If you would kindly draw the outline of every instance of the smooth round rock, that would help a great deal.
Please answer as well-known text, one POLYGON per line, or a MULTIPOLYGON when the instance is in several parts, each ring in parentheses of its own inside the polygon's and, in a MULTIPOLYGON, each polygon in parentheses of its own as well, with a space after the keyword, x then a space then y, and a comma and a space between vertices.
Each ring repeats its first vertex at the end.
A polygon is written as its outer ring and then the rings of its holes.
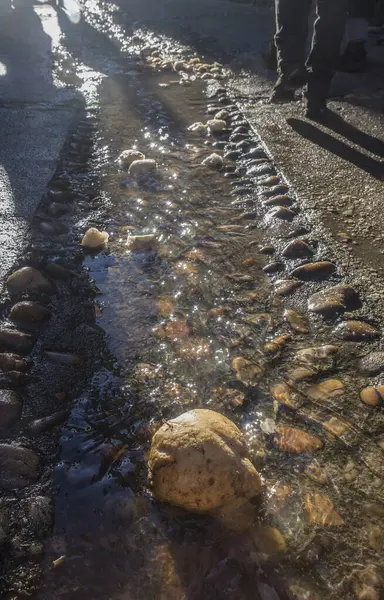
POLYGON ((14 305, 11 310, 9 315, 10 319, 16 322, 22 322, 29 323, 38 322, 46 320, 50 318, 52 313, 49 309, 37 302, 27 301, 22 301, 14 305))
POLYGON ((376 351, 378 352, 372 352, 367 355, 360 360, 358 364, 358 369, 361 374, 369 376, 370 375, 376 375, 384 371, 384 352, 376 351))
POLYGON ((276 206, 271 209, 266 213, 265 217, 267 220, 278 219, 287 221, 291 222, 296 216, 296 213, 288 208, 283 206, 276 206))
POLYGON ((152 251, 157 249, 157 240, 155 234, 137 235, 130 235, 129 233, 126 244, 130 251, 135 252, 152 251))
POLYGON ((122 152, 117 159, 117 162, 123 167, 128 168, 134 161, 139 160, 144 160, 145 158, 144 154, 139 151, 135 149, 127 149, 122 152))
POLYGON ((277 280, 275 283, 275 294, 279 296, 283 297, 287 296, 291 294, 303 285, 304 282, 293 279, 286 279, 284 280, 277 280))
POLYGON ((30 449, 18 445, 4 444, 0 444, 0 489, 10 490, 23 488, 33 483, 38 479, 39 459, 38 455, 30 449))
POLYGON ((165 423, 153 436, 149 459, 149 481, 154 495, 158 500, 181 506, 190 511, 196 512, 229 511, 241 506, 254 496, 260 494, 261 486, 260 477, 252 464, 244 441, 240 431, 230 420, 216 412, 204 409, 195 409, 165 423))
POLYGON ((288 426, 281 426, 277 428, 273 441, 274 445, 283 451, 296 454, 305 453, 312 453, 323 448, 324 445, 321 439, 300 429, 288 426))
POLYGON ((156 161, 152 159, 144 159, 140 160, 136 160, 133 162, 131 164, 128 171, 128 174, 133 177, 138 177, 157 171, 157 166, 156 161))
POLYGON ((32 349, 34 345, 35 341, 31 335, 12 329, 2 328, 4 329, 0 329, 0 348, 1 348, 23 354, 29 353, 32 349))
POLYGON ((326 315, 330 315, 336 313, 341 313, 347 310, 352 310, 360 305, 359 295, 353 287, 346 285, 338 285, 336 286, 329 287, 314 294, 308 299, 308 309, 312 312, 326 315))
POLYGON ((15 371, 19 371, 24 372, 27 368, 27 364, 25 360, 22 356, 18 354, 6 353, 0 353, 0 369, 4 372, 15 371))
POLYGON ((263 267, 263 272, 267 274, 273 274, 277 272, 279 272, 285 269, 285 266, 283 262, 279 261, 275 261, 275 262, 270 263, 263 267))
POLYGON ((220 170, 223 166, 223 160, 221 156, 217 154, 214 153, 210 155, 207 158, 202 161, 202 164, 207 167, 214 170, 220 170))
POLYGON ((108 242, 109 236, 108 232, 98 230, 97 228, 92 227, 87 230, 82 239, 81 244, 82 247, 91 251, 101 249, 106 247, 108 242))
POLYGON ((309 332, 309 328, 308 323, 302 315, 296 311, 292 309, 286 309, 283 315, 285 319, 288 323, 292 330, 296 333, 305 334, 309 332))
POLYGON ((293 202, 292 198, 285 194, 280 194, 267 199, 262 202, 263 207, 272 207, 279 206, 290 207, 293 203, 293 202))
POLYGON ((334 333, 338 339, 349 341, 361 342, 368 341, 372 340, 380 336, 380 332, 375 328, 371 325, 363 321, 353 320, 349 320, 341 323, 334 329, 334 333))
POLYGON ((32 291, 49 292, 51 289, 51 285, 39 271, 32 267, 24 267, 9 275, 7 282, 7 287, 10 294, 18 294, 27 291, 32 291))
POLYGON ((4 431, 16 423, 19 418, 21 413, 22 403, 20 396, 16 393, 10 390, 0 390, 0 431, 4 431))
POLYGON ((320 262, 307 263, 296 268, 291 272, 292 276, 302 280, 307 281, 326 278, 332 274, 336 271, 336 265, 329 261, 318 261, 320 262))
POLYGON ((345 388, 344 384, 340 380, 334 379, 328 379, 319 383, 309 386, 306 392, 309 397, 314 400, 319 401, 325 401, 344 394, 345 388))
POLYGON ((378 386, 370 386, 363 389, 360 393, 360 398, 362 402, 368 406, 374 407, 378 407, 383 404, 384 394, 384 388, 383 384, 378 386))
POLYGON ((313 253, 313 249, 305 242, 302 240, 296 239, 298 240, 293 240, 289 243, 285 247, 282 252, 282 256, 286 258, 292 258, 290 259, 299 258, 312 257, 313 253))

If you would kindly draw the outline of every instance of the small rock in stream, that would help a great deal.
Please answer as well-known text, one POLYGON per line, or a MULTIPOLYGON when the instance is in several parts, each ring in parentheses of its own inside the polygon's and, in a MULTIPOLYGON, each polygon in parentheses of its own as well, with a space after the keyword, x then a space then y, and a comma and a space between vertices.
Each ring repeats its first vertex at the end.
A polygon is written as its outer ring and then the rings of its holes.
POLYGON ((292 309, 286 309, 283 316, 288 323, 292 330, 297 333, 305 334, 309 332, 309 328, 308 323, 302 315, 296 311, 292 309))
POLYGON ((304 282, 293 279, 283 279, 275 281, 275 294, 282 297, 288 296, 303 285, 304 282))
POLYGON ((333 503, 328 496, 315 492, 305 494, 304 503, 308 519, 312 525, 321 526, 340 526, 344 524, 344 522, 340 515, 335 511, 333 503))
POLYGON ((107 245, 109 237, 108 233, 104 231, 102 232, 95 228, 91 228, 86 231, 83 237, 81 243, 82 247, 94 251, 105 248, 107 245))
POLYGON ((25 354, 29 353, 32 349, 34 345, 35 341, 34 337, 30 335, 13 329, 4 328, 0 330, 0 348, 14 352, 18 353, 25 354))
POLYGON ((25 360, 22 356, 18 354, 6 353, 0 353, 0 369, 4 372, 15 371, 19 371, 24 372, 27 368, 27 364, 25 360))
POLYGON ((32 267, 23 267, 9 276, 7 282, 7 287, 10 294, 19 294, 26 291, 37 292, 51 292, 51 285, 39 271, 32 267))
POLYGON ((262 195, 266 197, 272 197, 278 195, 284 195, 288 193, 289 192, 289 188, 287 185, 283 184, 277 184, 279 185, 275 185, 269 189, 265 189, 262 191, 262 195))
POLYGON ((214 153, 210 155, 207 158, 202 161, 202 164, 207 167, 214 170, 220 170, 223 166, 223 158, 219 155, 214 153))
POLYGON ((384 395, 384 385, 380 385, 376 386, 370 386, 363 389, 360 393, 360 398, 362 402, 368 406, 375 407, 379 407, 383 405, 384 395))
POLYGON ((358 369, 360 373, 367 376, 372 375, 370 376, 376 375, 384 371, 384 352, 376 351, 378 352, 372 352, 362 358, 361 359, 358 364, 358 369))
POLYGON ((272 246, 268 245, 266 246, 262 246, 259 250, 260 253, 266 255, 273 255, 275 252, 275 248, 272 246))
POLYGON ((130 251, 134 252, 153 251, 157 249, 157 240, 155 234, 138 235, 134 235, 128 234, 127 240, 126 244, 130 251))
POLYGON ((23 488, 30 484, 35 483, 38 478, 38 472, 40 460, 37 454, 32 450, 19 445, 4 444, 0 444, 0 489, 10 490, 23 488))
POLYGON ((46 320, 50 318, 52 313, 49 309, 37 302, 27 301, 21 301, 14 305, 10 311, 9 318, 15 322, 24 323, 38 322, 46 320))
POLYGON ((308 397, 316 401, 325 401, 336 397, 344 394, 345 390, 345 386, 340 380, 334 379, 327 379, 319 383, 315 384, 308 387, 306 391, 308 397))
POLYGON ((293 202, 292 198, 285 194, 279 194, 281 195, 274 196, 265 200, 262 202, 262 206, 270 208, 271 207, 283 206, 284 207, 290 207, 293 203, 293 202))
POLYGON ((267 220, 278 219, 284 220, 290 222, 297 216, 295 212, 283 206, 276 206, 271 209, 266 213, 265 217, 267 220))
POLYGON ((143 159, 141 160, 136 160, 132 162, 129 168, 128 173, 129 176, 137 178, 147 174, 155 172, 157 169, 157 165, 155 160, 151 159, 143 159))
POLYGON ((333 274, 336 270, 336 265, 329 261, 318 261, 320 262, 308 263, 295 268, 291 273, 292 276, 302 280, 307 281, 326 278, 333 274))
POLYGON ((236 374, 237 379, 246 385, 252 386, 256 385, 264 373, 264 369, 262 366, 252 362, 248 360, 243 357, 236 357, 232 362, 232 367, 236 374))
POLYGON ((296 239, 287 244, 283 250, 281 255, 287 258, 293 258, 291 259, 297 258, 312 257, 313 251, 311 247, 307 243, 302 240, 296 239))
POLYGON ((267 274, 273 274, 281 271, 285 269, 285 266, 283 262, 279 261, 275 261, 275 262, 270 263, 263 267, 263 272, 267 274))
POLYGON ((26 428, 27 432, 32 435, 38 435, 47 430, 49 430, 58 425, 62 424, 68 417, 71 411, 67 410, 63 410, 54 413, 51 415, 37 419, 29 423, 26 428))
POLYGON ((0 390, 0 431, 4 431, 16 423, 20 416, 22 407, 22 400, 18 394, 10 390, 0 390))
POLYGON ((225 120, 218 119, 214 118, 216 119, 210 120, 207 122, 207 126, 210 132, 214 133, 218 133, 226 129, 227 128, 227 124, 225 120))
POLYGON ((379 337, 381 335, 379 331, 371 325, 363 321, 349 320, 341 323, 334 329, 334 333, 337 337, 339 339, 350 341, 360 342, 369 341, 379 337))
POLYGON ((128 149, 126 150, 125 150, 118 156, 117 161, 121 167, 128 168, 134 161, 139 160, 144 160, 145 158, 144 154, 139 151, 135 149, 128 149))
POLYGON ((329 287, 314 294, 308 299, 308 307, 309 311, 326 315, 331 315, 334 313, 341 313, 347 310, 352 310, 358 307, 360 303, 359 296, 355 289, 348 285, 337 285, 335 286, 329 287))
POLYGON ((288 426, 279 426, 276 431, 273 440, 274 445, 283 451, 296 454, 305 453, 312 453, 323 448, 323 441, 319 438, 300 429, 288 426))

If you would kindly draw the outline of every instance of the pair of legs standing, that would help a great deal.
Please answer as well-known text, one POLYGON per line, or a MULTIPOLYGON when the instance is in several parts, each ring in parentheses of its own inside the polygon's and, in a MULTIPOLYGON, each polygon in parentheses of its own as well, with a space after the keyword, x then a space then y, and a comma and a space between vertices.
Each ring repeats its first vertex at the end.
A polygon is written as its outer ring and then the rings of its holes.
POLYGON ((338 63, 341 43, 344 35, 347 13, 347 0, 316 0, 316 17, 310 54, 306 59, 306 48, 308 33, 308 21, 312 0, 276 0, 276 30, 275 41, 277 52, 278 79, 271 98, 272 101, 282 101, 291 99, 295 88, 306 84, 306 90, 307 116, 314 118, 322 117, 326 109, 326 100, 329 92, 331 81, 338 63))

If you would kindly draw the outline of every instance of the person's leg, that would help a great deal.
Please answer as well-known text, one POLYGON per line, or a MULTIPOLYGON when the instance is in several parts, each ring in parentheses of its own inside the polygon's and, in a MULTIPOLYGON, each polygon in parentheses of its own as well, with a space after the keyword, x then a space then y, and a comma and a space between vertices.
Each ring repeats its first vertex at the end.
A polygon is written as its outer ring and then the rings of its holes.
POLYGON ((272 101, 281 101, 288 100, 293 98, 293 91, 296 87, 304 84, 306 79, 305 58, 305 53, 308 30, 308 19, 311 0, 275 0, 276 12, 276 27, 275 42, 277 54, 277 63, 278 79, 271 98, 272 101))
POLYGON ((341 44, 344 34, 347 15, 347 0, 317 0, 317 18, 315 22, 312 49, 307 61, 308 72, 308 81, 306 93, 307 103, 307 116, 314 118, 324 116, 326 109, 326 100, 329 92, 331 81, 338 64, 341 44))

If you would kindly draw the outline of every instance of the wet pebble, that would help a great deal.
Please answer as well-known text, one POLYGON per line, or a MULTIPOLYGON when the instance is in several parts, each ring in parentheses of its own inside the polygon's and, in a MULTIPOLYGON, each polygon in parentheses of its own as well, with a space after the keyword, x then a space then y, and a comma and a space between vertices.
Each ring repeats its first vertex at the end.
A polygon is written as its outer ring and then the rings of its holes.
POLYGON ((10 319, 16 322, 23 323, 40 322, 49 319, 52 313, 49 309, 37 302, 27 301, 22 301, 14 305, 11 310, 9 315, 10 319))
POLYGON ((263 272, 267 274, 273 274, 284 270, 285 266, 283 262, 279 261, 275 261, 275 262, 270 263, 263 267, 263 272))
POLYGON ((278 403, 288 407, 292 409, 296 409, 300 406, 301 402, 299 394, 290 386, 285 382, 281 382, 271 387, 270 391, 272 396, 278 403))
POLYGON ((25 360, 22 356, 18 354, 6 353, 0 353, 0 368, 3 372, 14 371, 19 371, 24 372, 27 368, 27 364, 25 360))
POLYGON ((37 419, 29 423, 26 428, 27 432, 31 435, 38 435, 59 425, 65 422, 70 414, 70 410, 61 410, 63 411, 58 411, 48 416, 37 419))
POLYGON ((283 315, 285 319, 288 323, 292 330, 297 333, 305 334, 309 332, 309 328, 308 323, 302 315, 296 311, 292 309, 286 309, 283 315))
POLYGON ((49 292, 51 289, 51 285, 43 275, 37 270, 32 267, 23 267, 9 276, 7 282, 7 287, 10 294, 18 294, 26 291, 49 292))
POLYGON ((319 383, 311 385, 306 391, 308 397, 316 401, 324 401, 344 394, 345 390, 345 386, 340 380, 334 379, 328 379, 319 383))
POLYGON ((223 109, 220 109, 215 115, 215 120, 220 120, 227 121, 229 118, 229 113, 227 110, 223 109))
POLYGON ((12 490, 13 489, 20 489, 35 482, 38 478, 38 472, 40 460, 37 454, 32 450, 19 445, 5 444, 0 444, 0 489, 12 490))
POLYGON ((280 206, 276 206, 271 209, 266 213, 265 217, 267 220, 278 219, 279 219, 291 222, 296 216, 295 212, 286 207, 280 206))
POLYGON ((302 286, 304 282, 293 279, 285 279, 281 280, 277 280, 275 283, 275 293, 276 295, 284 297, 289 295, 302 286))
POLYGON ((265 151, 262 147, 255 147, 251 149, 244 155, 245 160, 246 159, 257 158, 268 158, 268 156, 265 151))
POLYGON ((344 421, 335 417, 331 417, 322 423, 324 429, 333 436, 339 438, 343 436, 345 432, 349 429, 349 425, 344 421))
POLYGON ((363 321, 349 320, 341 323, 334 329, 334 333, 338 339, 349 341, 361 342, 368 341, 372 340, 380 336, 380 332, 375 328, 371 325, 363 321))
POLYGON ((275 354, 281 351, 283 347, 287 344, 287 342, 291 340, 291 334, 284 334, 274 338, 266 343, 263 347, 263 352, 267 354, 275 354))
POLYGON ((12 329, 4 328, 0 330, 0 347, 7 350, 13 351, 17 353, 26 354, 30 352, 34 346, 35 340, 31 335, 12 329))
POLYGON ((140 177, 149 173, 154 173, 157 169, 157 165, 155 160, 151 159, 143 159, 141 160, 136 160, 131 163, 129 168, 128 173, 131 177, 140 177))
POLYGON ((276 431, 273 440, 274 445, 279 449, 286 452, 295 454, 306 453, 312 453, 323 448, 323 443, 321 439, 300 429, 288 426, 279 426, 276 431))
POLYGON ((20 416, 21 412, 22 405, 22 401, 19 395, 13 391, 9 390, 0 390, 0 431, 4 431, 16 423, 20 416))
POLYGON ((319 466, 317 462, 314 461, 307 466, 304 471, 307 477, 316 483, 322 485, 326 485, 328 482, 328 477, 325 471, 319 466))
POLYGON ((238 150, 231 150, 225 153, 224 154, 224 158, 229 160, 233 160, 234 161, 240 158, 242 153, 238 150))
POLYGON ((249 127, 243 126, 237 126, 233 131, 234 134, 238 133, 247 134, 248 130, 249 132, 249 127))
POLYGON ((282 256, 286 258, 293 258, 291 259, 297 258, 312 257, 313 251, 311 247, 307 243, 302 240, 297 239, 290 242, 285 247, 282 252, 282 256))
POLYGON ((308 520, 312 525, 321 526, 342 526, 344 522, 340 515, 336 511, 333 503, 328 496, 317 492, 313 492, 305 494, 304 499, 304 504, 308 520))
POLYGON ((210 132, 214 133, 218 133, 221 132, 227 128, 227 124, 225 120, 217 119, 216 118, 211 120, 207 121, 207 126, 210 132))
POLYGON ((368 406, 374 407, 378 407, 383 405, 384 393, 384 385, 379 385, 377 386, 370 386, 363 389, 360 393, 360 398, 362 402, 368 406))
POLYGON ((273 175, 271 176, 266 178, 259 181, 259 185, 262 187, 264 186, 276 188, 276 187, 279 183, 279 177, 275 175, 273 175))
POLYGON ((287 185, 283 184, 276 184, 278 185, 273 185, 269 190, 265 188, 262 192, 262 195, 266 197, 271 197, 279 195, 285 195, 289 192, 289 188, 287 185))
POLYGON ((82 247, 93 251, 94 250, 102 249, 106 247, 108 242, 109 237, 108 233, 104 231, 100 231, 96 228, 91 228, 87 230, 82 239, 81 244, 82 247))
POLYGON ((376 351, 378 352, 372 352, 365 356, 359 361, 358 366, 359 372, 364 375, 376 375, 383 371, 384 371, 384 352, 376 351))
POLYGON ((381 525, 370 525, 368 529, 368 542, 370 547, 378 553, 382 554, 384 550, 384 527, 381 525))
POLYGON ((262 366, 252 362, 248 360, 243 357, 235 357, 232 362, 232 367, 236 374, 237 379, 246 385, 252 386, 257 384, 264 372, 264 368, 262 366))
POLYGON ((126 150, 125 150, 118 156, 117 161, 122 167, 127 168, 135 161, 137 160, 141 160, 145 159, 145 157, 143 153, 135 149, 128 149, 126 150))
POLYGON ((275 249, 273 246, 269 245, 265 246, 262 246, 259 250, 260 253, 266 255, 272 255, 275 253, 275 249))
POLYGON ((128 234, 126 245, 131 252, 135 252, 152 251, 157 248, 157 240, 155 234, 138 235, 134 235, 128 234))
POLYGON ((338 285, 336 286, 329 287, 312 295, 308 301, 308 307, 309 311, 321 314, 328 315, 335 313, 341 313, 348 309, 351 310, 359 304, 359 295, 353 287, 346 285, 338 285))
POLYGON ((329 261, 318 261, 320 262, 307 263, 296 268, 291 272, 292 276, 304 281, 308 281, 318 279, 322 279, 328 277, 333 274, 336 270, 336 265, 329 261))
POLYGON ((279 206, 290 207, 293 203, 293 202, 292 198, 285 194, 279 194, 281 195, 274 196, 263 201, 262 204, 265 207, 274 207, 279 206))
POLYGON ((214 153, 205 158, 202 162, 202 164, 207 167, 214 170, 220 170, 223 166, 223 158, 219 155, 214 153))
MULTIPOLYGON (((258 524, 253 529, 253 538, 258 551, 268 555, 275 554, 279 554, 285 552, 287 549, 287 545, 283 536, 279 530, 271 526, 258 524)), ((270 596, 265 596, 266 598, 274 598, 270 596)))

